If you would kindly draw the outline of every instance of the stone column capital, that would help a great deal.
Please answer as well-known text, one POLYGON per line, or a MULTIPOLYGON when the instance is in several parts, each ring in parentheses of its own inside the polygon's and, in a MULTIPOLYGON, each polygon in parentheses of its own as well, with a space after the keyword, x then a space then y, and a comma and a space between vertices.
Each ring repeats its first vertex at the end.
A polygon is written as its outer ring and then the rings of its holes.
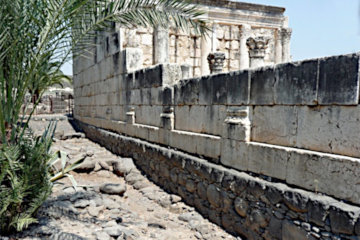
POLYGON ((283 41, 290 41, 290 40, 292 33, 292 29, 290 28, 282 28, 280 32, 282 37, 283 41))
MULTIPOLYGON (((253 38, 252 37, 248 38, 246 43, 249 50, 250 56, 251 57, 256 57, 255 55, 265 55, 265 50, 268 46, 269 41, 270 39, 259 36, 261 37, 257 37, 253 38)), ((260 57, 262 56, 258 56, 260 57)))
POLYGON ((221 52, 213 52, 208 55, 207 59, 209 63, 210 72, 213 74, 219 73, 223 71, 223 69, 225 58, 225 53, 221 52))
POLYGON ((250 63, 250 67, 253 68, 260 67, 264 65, 265 53, 265 51, 268 46, 269 41, 270 39, 260 36, 261 37, 257 37, 253 38, 251 37, 247 39, 246 43, 249 50, 250 63))

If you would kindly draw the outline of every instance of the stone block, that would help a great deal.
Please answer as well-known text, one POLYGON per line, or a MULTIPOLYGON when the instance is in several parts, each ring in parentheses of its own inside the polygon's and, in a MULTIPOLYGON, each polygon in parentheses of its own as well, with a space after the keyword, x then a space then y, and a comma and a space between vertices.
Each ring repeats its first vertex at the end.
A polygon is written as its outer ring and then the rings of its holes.
POLYGON ((153 126, 160 127, 161 124, 160 119, 160 115, 162 112, 162 106, 149 106, 143 105, 141 106, 140 106, 135 109, 136 115, 136 122, 140 124, 143 124, 153 126))
POLYGON ((283 148, 276 147, 276 146, 257 143, 252 142, 247 145, 247 149, 246 151, 248 155, 248 171, 266 175, 283 180, 287 179, 286 178, 286 171, 288 167, 288 160, 289 154, 287 150, 283 148))
POLYGON ((275 98, 274 87, 276 79, 276 72, 274 68, 272 67, 268 67, 266 68, 262 68, 254 70, 250 72, 251 77, 250 94, 250 104, 253 105, 274 105, 275 102, 275 98))
POLYGON ((310 238, 308 238, 308 234, 305 230, 298 226, 286 220, 284 220, 282 224, 282 239, 285 240, 295 240, 293 239, 300 240, 306 240, 310 238))
POLYGON ((231 77, 229 75, 228 73, 225 73, 221 74, 211 75, 210 79, 209 80, 211 81, 211 85, 212 93, 211 91, 212 99, 211 103, 213 104, 226 105, 227 101, 228 88, 227 85, 227 79, 231 77))
POLYGON ((112 107, 113 111, 112 110, 111 120, 120 121, 126 121, 126 114, 125 114, 126 112, 123 106, 119 106, 117 105, 112 107))
POLYGON ((228 139, 222 139, 221 148, 221 157, 220 161, 223 165, 240 170, 245 171, 249 170, 248 169, 248 160, 249 162, 247 151, 247 144, 239 141, 228 139))
POLYGON ((105 48, 105 44, 104 37, 103 33, 98 34, 96 38, 96 52, 95 57, 96 63, 98 63, 104 59, 106 53, 105 48))
POLYGON ((199 100, 199 93, 200 89, 199 88, 199 84, 200 78, 193 78, 191 79, 184 80, 177 82, 179 83, 174 86, 174 104, 177 105, 194 105, 198 104, 199 100))
POLYGON ((121 52, 123 52, 122 63, 121 67, 122 71, 120 72, 125 73, 126 73, 138 70, 138 69, 142 68, 143 64, 143 53, 141 49, 137 48, 126 48, 121 52))
POLYGON ((119 52, 118 52, 114 53, 114 54, 110 56, 110 60, 112 61, 113 71, 114 75, 117 75, 122 73, 122 61, 121 57, 124 56, 119 52))
POLYGON ((144 81, 141 86, 143 87, 150 88, 156 88, 162 86, 162 80, 163 82, 162 75, 162 65, 156 65, 156 66, 144 69, 144 81))
POLYGON ((268 230, 270 235, 272 239, 281 240, 282 238, 282 221, 274 217, 271 217, 269 223, 269 225, 268 230))
POLYGON ((315 60, 311 60, 300 62, 296 62, 283 64, 276 66, 277 76, 276 82, 274 87, 275 95, 275 104, 292 105, 315 105, 317 102, 317 87, 318 59, 315 60))
POLYGON ((296 147, 308 149, 316 151, 326 152, 355 157, 360 157, 360 128, 358 127, 360 123, 360 106, 325 106, 317 108, 302 107, 298 108, 298 130, 296 143, 296 147))
POLYGON ((216 186, 212 184, 210 184, 207 189, 207 198, 210 203, 213 207, 218 208, 221 206, 221 194, 220 189, 216 186))
POLYGON ((330 207, 329 212, 329 217, 330 221, 331 229, 334 233, 341 233, 345 234, 352 235, 354 231, 354 227, 360 213, 360 208, 358 207, 347 205, 343 203, 337 203, 330 207))
POLYGON ((150 89, 150 95, 151 93, 150 100, 150 104, 153 105, 162 105, 162 87, 154 87, 150 88, 147 89, 150 89))
POLYGON ((180 65, 176 64, 162 64, 162 84, 165 85, 172 85, 179 81, 182 77, 182 73, 180 65))
POLYGON ((210 105, 212 104, 213 94, 213 87, 210 74, 209 76, 204 76, 200 78, 199 83, 199 104, 202 105, 210 105))
POLYGON ((106 42, 106 51, 108 55, 113 55, 119 52, 121 48, 120 44, 121 36, 120 31, 115 31, 117 32, 114 32, 107 34, 105 42, 106 42))
POLYGON ((100 76, 100 80, 105 80, 114 76, 114 69, 113 60, 111 56, 103 59, 98 63, 100 68, 101 68, 100 76))
POLYGON ((328 217, 328 212, 329 204, 322 201, 320 201, 310 200, 308 204, 308 212, 309 220, 310 222, 315 224, 318 226, 324 226, 327 215, 328 217))
POLYGON ((234 207, 236 212, 242 217, 246 217, 248 209, 249 209, 249 205, 247 201, 245 201, 247 200, 240 197, 236 197, 238 198, 235 198, 234 203, 234 207))
POLYGON ((201 156, 204 156, 209 157, 213 159, 218 159, 221 153, 221 138, 219 137, 210 136, 202 135, 197 135, 196 140, 196 151, 195 153, 201 156))
POLYGON ((284 192, 284 202, 288 208, 295 212, 298 212, 303 213, 308 211, 307 202, 308 204, 309 198, 308 193, 304 191, 288 190, 284 192))
POLYGON ((196 153, 196 137, 194 137, 194 134, 188 132, 180 131, 173 131, 172 130, 171 135, 170 145, 175 148, 180 149, 187 152, 192 153, 196 153))
POLYGON ((132 105, 139 105, 141 104, 141 100, 140 93, 141 95, 140 89, 134 89, 130 91, 130 102, 128 102, 132 105))
POLYGON ((251 140, 257 142, 268 143, 276 145, 290 146, 294 146, 296 144, 298 129, 298 107, 294 106, 257 106, 252 110, 251 129, 251 140))
POLYGON ((134 137, 137 137, 141 139, 148 140, 149 138, 149 128, 147 126, 136 124, 135 127, 136 129, 134 137))
POLYGON ((287 167, 286 180, 287 183, 296 185, 315 192, 320 192, 356 203, 360 203, 359 198, 360 187, 357 184, 358 180, 360 176, 359 163, 358 159, 353 159, 346 157, 302 150, 292 150, 290 153, 287 167))
POLYGON ((335 104, 340 105, 357 105, 359 102, 359 54, 353 54, 351 55, 345 55, 326 58, 320 60, 319 81, 318 99, 318 103, 321 105, 335 104))
POLYGON ((249 89, 250 78, 249 71, 238 71, 236 72, 232 72, 228 73, 226 78, 227 96, 227 105, 242 105, 249 104, 249 89))
POLYGON ((249 119, 251 110, 249 107, 228 107, 227 110, 227 116, 225 119, 223 126, 223 130, 222 137, 225 138, 241 141, 247 142, 250 141, 250 132, 251 128, 249 119))
POLYGON ((199 133, 209 134, 218 136, 222 134, 223 128, 222 122, 223 122, 226 116, 226 107, 218 105, 206 106, 192 105, 194 106, 179 106, 175 107, 175 115, 176 119, 175 124, 175 129, 194 132, 199 133))
POLYGON ((152 97, 151 99, 152 95, 152 91, 151 90, 153 89, 147 88, 141 88, 140 91, 140 104, 143 105, 151 105, 152 101, 151 103, 152 97))
POLYGON ((174 88, 172 87, 165 87, 161 89, 160 95, 159 97, 161 98, 162 102, 159 104, 166 105, 174 105, 174 88))

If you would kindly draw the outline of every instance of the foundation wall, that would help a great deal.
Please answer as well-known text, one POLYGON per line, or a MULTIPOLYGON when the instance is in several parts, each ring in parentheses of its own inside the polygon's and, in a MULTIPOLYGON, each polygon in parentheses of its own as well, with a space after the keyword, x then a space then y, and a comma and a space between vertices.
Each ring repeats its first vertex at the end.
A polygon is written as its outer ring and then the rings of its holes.
POLYGON ((179 194, 190 204, 195 206, 213 221, 235 233, 250 238, 302 239, 335 236, 343 238, 357 235, 360 198, 360 136, 359 123, 360 119, 359 96, 359 54, 353 54, 281 64, 261 68, 183 79, 184 72, 180 65, 168 63, 142 69, 144 56, 142 50, 135 46, 123 48, 120 32, 102 35, 105 41, 89 51, 89 56, 74 59, 74 78, 75 118, 82 123, 89 137, 122 154, 130 154, 154 180, 168 189, 179 194), (228 173, 231 179, 239 178, 246 182, 242 191, 232 190, 238 184, 235 180, 228 186, 223 182, 228 173), (274 188, 279 200, 274 202, 264 197, 274 188), (212 174, 222 176, 219 180, 206 177, 206 171, 212 174), (242 212, 242 203, 246 205, 246 214, 242 212), (176 173, 170 181, 172 171, 176 173), (230 204, 230 208, 224 208, 225 204, 230 204), (205 169, 202 174, 198 169, 205 169))

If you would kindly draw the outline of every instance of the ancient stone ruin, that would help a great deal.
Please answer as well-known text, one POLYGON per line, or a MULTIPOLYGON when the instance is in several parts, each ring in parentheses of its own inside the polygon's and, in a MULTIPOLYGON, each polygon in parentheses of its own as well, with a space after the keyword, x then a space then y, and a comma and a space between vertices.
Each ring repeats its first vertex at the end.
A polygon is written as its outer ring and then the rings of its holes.
POLYGON ((210 73, 210 69, 208 61, 208 56, 220 51, 225 57, 222 62, 224 72, 232 71, 275 64, 290 61, 290 46, 291 30, 288 26, 288 19, 284 15, 285 8, 243 3, 224 0, 211 1, 201 0, 197 2, 202 10, 206 12, 205 19, 212 31, 207 35, 203 37, 194 33, 193 31, 185 32, 171 28, 165 29, 138 28, 134 29, 124 29, 117 25, 113 28, 115 32, 99 34, 96 40, 98 45, 96 55, 97 61, 104 57, 105 49, 111 54, 118 50, 126 50, 126 54, 133 54, 133 64, 132 69, 138 69, 164 63, 176 63, 183 66, 185 73, 184 77, 188 77, 206 75, 210 73))
MULTIPOLYGON (((232 233, 252 239, 337 239, 360 235, 360 188, 360 163, 359 54, 354 54, 295 62, 290 62, 289 43, 291 32, 287 27, 283 8, 222 1, 198 1, 207 12, 214 31, 211 40, 194 35, 175 32, 170 29, 115 29, 113 33, 102 33, 97 39, 99 46, 93 49, 93 58, 77 58, 74 62, 75 117, 89 138, 102 144, 115 153, 132 157, 138 166, 155 182, 170 192, 178 194, 189 204, 196 207, 203 215, 232 233), (220 57, 224 57, 223 73, 208 75, 210 71, 208 62, 220 57)), ((213 73, 218 73, 218 65, 213 68, 213 73)))

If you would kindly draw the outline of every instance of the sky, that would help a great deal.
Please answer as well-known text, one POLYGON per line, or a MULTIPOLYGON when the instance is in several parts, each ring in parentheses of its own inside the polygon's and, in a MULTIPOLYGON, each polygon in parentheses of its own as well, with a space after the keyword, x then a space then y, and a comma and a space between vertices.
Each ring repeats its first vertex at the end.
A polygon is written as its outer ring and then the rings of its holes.
MULTIPOLYGON (((291 42, 291 54, 294 61, 313 58, 350 53, 360 51, 360 17, 359 8, 360 0, 242 0, 245 2, 285 7, 286 8, 285 15, 289 17, 289 25, 293 30, 291 42)), ((72 75, 72 67, 70 62, 62 68, 65 74, 72 75)))
POLYGON ((286 8, 285 15, 289 17, 289 25, 293 30, 291 42, 291 54, 294 61, 305 59, 322 57, 324 56, 337 55, 360 51, 360 21, 359 6, 360 0, 243 0, 246 2, 285 7, 286 8))

